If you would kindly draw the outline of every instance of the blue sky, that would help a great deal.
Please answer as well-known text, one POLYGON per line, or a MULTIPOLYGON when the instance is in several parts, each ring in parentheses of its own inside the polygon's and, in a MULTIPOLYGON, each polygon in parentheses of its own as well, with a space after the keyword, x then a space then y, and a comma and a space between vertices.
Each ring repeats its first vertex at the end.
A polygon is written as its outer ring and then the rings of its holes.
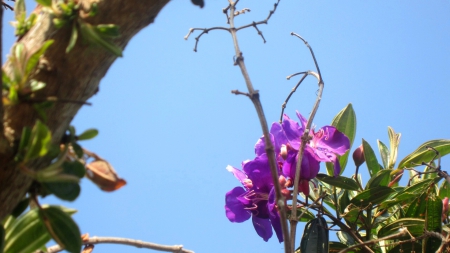
MULTIPOLYGON (((82 108, 72 123, 79 132, 89 128, 99 128, 99 137, 81 144, 111 162, 121 177, 129 183, 118 191, 111 193, 102 192, 88 180, 83 180, 81 196, 74 202, 63 202, 53 198, 44 198, 42 202, 73 207, 80 210, 74 217, 83 233, 89 232, 91 236, 111 236, 124 237, 164 244, 181 244, 196 252, 282 252, 283 246, 273 237, 267 244, 256 234, 250 221, 239 224, 230 223, 224 215, 224 194, 240 183, 224 168, 228 165, 239 167, 242 161, 254 157, 253 146, 262 133, 252 104, 246 97, 231 95, 230 90, 246 90, 239 68, 233 65, 234 51, 230 34, 223 31, 213 31, 201 38, 197 54, 193 50, 197 31, 186 42, 183 38, 191 27, 227 26, 222 10, 228 1, 206 1, 205 8, 200 9, 186 0, 174 0, 167 5, 152 24, 141 32, 128 44, 123 57, 115 62, 100 85, 100 92, 89 100, 93 105, 82 108)), ((238 38, 254 87, 259 90, 268 122, 278 121, 282 102, 299 79, 286 80, 286 75, 315 68, 307 49, 301 41, 291 36, 289 32, 296 32, 305 38, 314 49, 325 83, 323 98, 314 122, 319 127, 330 124, 335 114, 349 103, 353 104, 358 121, 354 150, 364 137, 376 151, 376 139, 388 143, 387 126, 402 134, 398 161, 429 139, 450 139, 449 120, 450 80, 450 3, 446 1, 289 1, 283 0, 268 24, 259 27, 268 42, 264 44, 253 28, 239 31, 238 38)), ((307 116, 311 110, 317 89, 316 79, 307 78, 287 106, 286 113, 293 116, 296 110, 307 116)), ((237 26, 264 19, 275 1, 241 0, 238 8, 250 8, 251 12, 236 18, 237 26)), ((98 245, 93 252, 146 252, 146 250, 114 245, 98 245)), ((5 24, 3 49, 6 54, 14 40, 11 27, 5 24)), ((350 162, 344 175, 350 175, 355 171, 350 162)), ((443 162, 444 171, 450 161, 447 157, 443 162)), ((4 22, 11 20, 13 15, 7 13, 4 22)), ((34 6, 31 0, 27 6, 34 6)))

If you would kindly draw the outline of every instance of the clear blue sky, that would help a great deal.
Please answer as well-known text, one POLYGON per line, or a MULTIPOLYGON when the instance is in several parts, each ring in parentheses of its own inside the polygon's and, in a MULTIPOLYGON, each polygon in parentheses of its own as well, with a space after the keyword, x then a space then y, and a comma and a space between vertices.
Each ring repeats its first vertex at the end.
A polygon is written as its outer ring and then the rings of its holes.
MULTIPOLYGON (((228 165, 240 166, 241 161, 254 158, 253 145, 262 134, 251 102, 246 97, 231 95, 233 89, 246 90, 239 68, 233 65, 233 47, 231 37, 227 32, 213 31, 201 38, 197 54, 193 52, 195 32, 187 42, 183 38, 191 27, 226 26, 222 11, 228 1, 206 0, 206 8, 200 9, 186 0, 174 0, 167 5, 152 24, 137 35, 128 45, 122 58, 116 61, 100 85, 100 92, 89 100, 93 105, 81 109, 72 124, 80 131, 93 127, 101 130, 98 138, 81 144, 111 162, 121 176, 129 183, 118 191, 111 193, 102 192, 88 180, 83 180, 81 196, 74 202, 61 203, 80 210, 74 217, 83 232, 95 236, 110 236, 125 237, 165 244, 181 244, 197 253, 216 252, 282 252, 283 246, 273 237, 267 244, 256 234, 250 221, 240 224, 230 223, 224 215, 224 194, 240 183, 224 168, 228 165)), ((293 31, 303 36, 313 47, 325 81, 324 96, 314 123, 319 127, 330 123, 335 114, 349 103, 353 104, 358 121, 355 149, 364 137, 376 151, 376 139, 388 142, 387 127, 391 126, 402 135, 399 153, 399 160, 425 141, 442 138, 450 139, 449 120, 450 82, 450 2, 442 0, 430 1, 303 1, 283 0, 269 24, 259 27, 268 42, 264 44, 254 29, 243 30, 237 34, 254 87, 259 90, 268 122, 278 121, 282 102, 299 79, 287 81, 285 77, 296 72, 315 69, 308 51, 300 40, 289 35, 293 31)), ((296 109, 306 116, 310 112, 317 88, 316 81, 309 77, 288 105, 286 112, 293 116, 296 109)), ((251 12, 237 18, 238 25, 264 19, 275 1, 241 0, 238 6, 250 8, 251 12)), ((98 245, 93 252, 147 252, 146 250, 114 245, 98 245)), ((3 51, 7 53, 14 39, 12 29, 5 25, 3 51)), ((41 202, 57 204, 62 202, 52 198, 46 198, 41 202)), ((345 175, 353 173, 355 168, 348 166, 345 175)), ((448 158, 443 160, 444 171, 450 163, 448 158)), ((8 12, 3 23, 13 19, 8 12)))

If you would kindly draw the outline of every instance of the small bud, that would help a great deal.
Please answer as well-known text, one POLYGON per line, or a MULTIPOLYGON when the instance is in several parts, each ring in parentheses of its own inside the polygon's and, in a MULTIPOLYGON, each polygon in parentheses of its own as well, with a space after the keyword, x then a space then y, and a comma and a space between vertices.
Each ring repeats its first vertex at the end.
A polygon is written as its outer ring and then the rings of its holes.
POLYGON ((280 175, 279 178, 279 183, 282 188, 284 188, 286 183, 286 178, 282 175, 280 175))
POLYGON ((446 197, 442 200, 443 205, 442 216, 442 221, 443 221, 447 218, 449 209, 449 199, 450 198, 446 197))
POLYGON ((285 200, 291 200, 292 198, 291 191, 287 189, 282 189, 281 191, 282 195, 287 199, 285 200))
POLYGON ((353 159, 356 167, 358 167, 364 163, 365 161, 364 153, 362 144, 353 152, 353 159))

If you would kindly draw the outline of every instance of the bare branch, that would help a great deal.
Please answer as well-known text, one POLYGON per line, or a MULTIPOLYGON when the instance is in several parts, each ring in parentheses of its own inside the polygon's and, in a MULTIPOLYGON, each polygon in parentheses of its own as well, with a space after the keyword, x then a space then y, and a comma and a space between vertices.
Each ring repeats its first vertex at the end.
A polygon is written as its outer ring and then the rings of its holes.
POLYGON ((197 52, 197 48, 200 37, 204 34, 207 34, 209 31, 214 30, 225 30, 229 32, 230 31, 228 28, 222 27, 214 27, 210 28, 191 28, 188 33, 184 38, 186 41, 192 33, 197 30, 201 30, 202 32, 195 38, 196 42, 195 44, 194 51, 197 52))
MULTIPOLYGON (((103 244, 107 243, 108 244, 118 244, 125 245, 134 246, 138 248, 144 248, 161 251, 165 252, 184 253, 194 253, 194 251, 183 249, 183 245, 172 245, 174 246, 157 244, 154 243, 131 239, 126 238, 108 237, 93 237, 83 241, 83 245, 103 244)), ((47 253, 54 253, 63 251, 63 249, 58 245, 47 248, 47 253)))

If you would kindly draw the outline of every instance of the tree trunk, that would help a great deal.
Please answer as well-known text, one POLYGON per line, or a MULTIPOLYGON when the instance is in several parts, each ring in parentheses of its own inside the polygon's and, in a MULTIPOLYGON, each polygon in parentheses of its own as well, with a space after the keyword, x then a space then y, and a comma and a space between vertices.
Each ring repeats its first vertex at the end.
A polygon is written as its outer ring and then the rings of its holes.
MULTIPOLYGON (((65 51, 69 41, 72 26, 68 25, 60 29, 56 29, 52 23, 52 17, 46 13, 39 13, 37 22, 20 41, 24 44, 28 52, 33 52, 40 48, 45 41, 51 39, 55 41, 44 55, 47 65, 45 69, 41 69, 33 78, 46 83, 46 87, 36 94, 37 99, 53 96, 59 99, 75 101, 85 101, 97 92, 99 83, 117 57, 103 49, 84 43, 82 38, 78 38, 77 43, 70 53, 66 54, 65 51)), ((27 126, 32 127, 38 117, 37 113, 29 103, 21 103, 15 106, 0 106, 0 117, 3 112, 3 129, 4 135, 0 137, 0 220, 10 213, 27 192, 33 179, 20 172, 14 160, 16 144, 20 138, 23 127, 27 126)), ((87 22, 93 25, 100 24, 115 24, 119 26, 121 36, 113 42, 123 49, 132 37, 143 28, 152 23, 159 12, 170 0, 81 0, 84 9, 89 9, 92 2, 98 2, 98 14, 94 17, 88 17, 81 10, 80 15, 87 22)), ((76 103, 64 103, 56 102, 54 106, 46 111, 48 118, 46 124, 52 132, 52 142, 58 144, 81 105, 76 103)), ((49 165, 50 161, 44 157, 36 160, 26 166, 30 169, 35 170, 41 169, 49 165)), ((10 73, 12 69, 9 60, 3 66, 6 73, 10 73)))

